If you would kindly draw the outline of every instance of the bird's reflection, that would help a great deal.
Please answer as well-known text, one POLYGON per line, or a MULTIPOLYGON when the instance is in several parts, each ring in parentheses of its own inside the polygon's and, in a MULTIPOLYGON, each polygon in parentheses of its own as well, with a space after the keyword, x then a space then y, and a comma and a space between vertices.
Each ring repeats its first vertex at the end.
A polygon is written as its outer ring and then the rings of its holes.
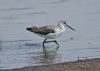
POLYGON ((52 49, 54 50, 48 50, 47 48, 43 48, 43 52, 41 56, 41 58, 42 58, 47 61, 50 60, 54 60, 56 58, 57 54, 58 48, 52 49))
POLYGON ((46 48, 42 48, 44 49, 40 52, 38 52, 40 53, 34 56, 33 57, 33 58, 37 63, 48 64, 54 63, 55 59, 56 61, 57 56, 57 52, 59 48, 55 48, 51 50, 49 49, 47 48, 49 47, 44 47, 46 48))

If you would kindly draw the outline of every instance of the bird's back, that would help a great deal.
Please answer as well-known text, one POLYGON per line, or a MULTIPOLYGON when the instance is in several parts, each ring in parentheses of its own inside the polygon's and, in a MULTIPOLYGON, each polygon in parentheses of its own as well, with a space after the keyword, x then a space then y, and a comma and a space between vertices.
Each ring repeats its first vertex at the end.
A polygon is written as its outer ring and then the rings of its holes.
POLYGON ((34 26, 33 26, 31 32, 43 35, 46 35, 50 33, 54 33, 54 29, 49 26, 38 27, 34 26))

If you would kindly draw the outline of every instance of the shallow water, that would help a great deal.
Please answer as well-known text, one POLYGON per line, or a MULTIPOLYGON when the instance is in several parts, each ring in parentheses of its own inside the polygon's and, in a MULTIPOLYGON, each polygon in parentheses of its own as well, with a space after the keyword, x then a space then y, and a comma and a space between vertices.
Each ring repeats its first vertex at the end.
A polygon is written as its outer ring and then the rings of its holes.
POLYGON ((82 0, 84 1, 76 0, 42 0, 44 1, 38 0, 35 1, 31 0, 0 0, 0 69, 5 69, 18 68, 28 66, 38 65, 51 64, 64 62, 77 60, 79 55, 80 60, 81 59, 100 58, 100 13, 100 1, 98 0, 82 0), (53 43, 46 44, 46 48, 44 50, 42 47, 42 41, 45 39, 40 37, 30 32, 26 31, 26 27, 29 27, 33 25, 39 26, 46 25, 55 24, 60 20, 66 20, 69 25, 76 29, 76 31, 75 32, 70 30, 71 29, 66 28, 66 32, 60 37, 56 40, 59 42, 60 46, 57 50, 57 46, 53 43))

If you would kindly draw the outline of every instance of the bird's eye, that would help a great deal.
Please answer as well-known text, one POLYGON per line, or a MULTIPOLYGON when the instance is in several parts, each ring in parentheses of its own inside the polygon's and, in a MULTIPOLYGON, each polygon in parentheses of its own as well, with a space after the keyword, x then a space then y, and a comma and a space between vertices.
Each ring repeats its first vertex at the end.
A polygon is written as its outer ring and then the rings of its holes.
POLYGON ((66 24, 66 22, 63 23, 66 24))

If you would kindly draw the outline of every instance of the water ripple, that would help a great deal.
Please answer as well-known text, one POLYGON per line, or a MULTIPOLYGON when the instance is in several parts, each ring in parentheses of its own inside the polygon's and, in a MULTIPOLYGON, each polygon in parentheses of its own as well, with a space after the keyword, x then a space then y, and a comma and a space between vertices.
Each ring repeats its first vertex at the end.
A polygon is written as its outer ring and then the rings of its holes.
POLYGON ((17 10, 23 10, 32 9, 34 7, 21 7, 23 8, 19 7, 21 8, 12 8, 4 9, 0 9, 0 10, 4 11, 8 11, 17 10))
POLYGON ((13 42, 22 42, 29 41, 33 41, 31 40, 15 40, 13 41, 0 41, 0 42, 4 43, 13 42))
POLYGON ((47 14, 47 12, 29 12, 31 13, 21 14, 19 15, 38 15, 36 14, 40 15, 43 14, 47 14))
POLYGON ((58 1, 54 1, 46 3, 41 3, 44 4, 58 4, 63 3, 69 0, 56 0, 58 1))
POLYGON ((100 49, 100 47, 94 47, 92 48, 86 48, 89 49, 94 49, 92 50, 96 49, 96 50, 100 49))
POLYGON ((96 15, 100 14, 99 10, 98 12, 88 12, 82 14, 84 15, 96 15))
POLYGON ((2 20, 11 20, 16 18, 17 17, 10 16, 8 17, 1 17, 2 20))
POLYGON ((100 47, 92 47, 88 48, 90 47, 87 47, 83 48, 79 48, 71 49, 72 52, 72 50, 75 51, 79 51, 90 50, 99 50, 100 48, 100 47))
POLYGON ((25 43, 24 47, 25 46, 30 46, 28 47, 35 46, 41 46, 41 44, 39 43, 25 43))

